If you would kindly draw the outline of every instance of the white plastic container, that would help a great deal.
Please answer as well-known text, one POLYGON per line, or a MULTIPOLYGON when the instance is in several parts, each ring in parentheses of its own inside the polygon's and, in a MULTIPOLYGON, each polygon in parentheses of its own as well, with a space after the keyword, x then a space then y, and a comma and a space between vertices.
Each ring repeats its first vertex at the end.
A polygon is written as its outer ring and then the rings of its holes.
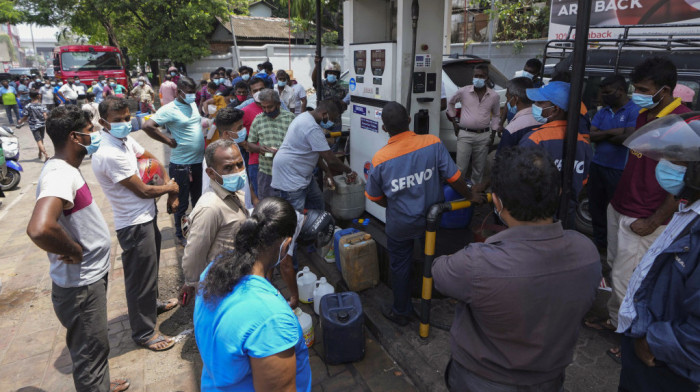
POLYGON ((336 188, 331 197, 331 213, 336 219, 343 220, 352 220, 360 217, 365 209, 365 180, 358 177, 354 183, 350 184, 346 184, 344 175, 334 176, 336 188))
POLYGON ((325 277, 321 277, 318 281, 315 282, 315 287, 313 291, 314 303, 314 310, 317 315, 320 315, 320 308, 321 298, 326 295, 335 293, 335 289, 332 285, 328 283, 325 277))
POLYGON ((314 299, 313 292, 317 278, 317 277, 314 273, 310 271, 308 267, 304 267, 303 270, 297 273, 296 278, 298 288, 299 296, 299 300, 304 303, 312 303, 314 299))
POLYGON ((303 312, 301 308, 297 307, 294 312, 297 317, 302 328, 305 342, 307 348, 311 348, 314 343, 314 330, 313 325, 312 318, 308 313, 303 312))

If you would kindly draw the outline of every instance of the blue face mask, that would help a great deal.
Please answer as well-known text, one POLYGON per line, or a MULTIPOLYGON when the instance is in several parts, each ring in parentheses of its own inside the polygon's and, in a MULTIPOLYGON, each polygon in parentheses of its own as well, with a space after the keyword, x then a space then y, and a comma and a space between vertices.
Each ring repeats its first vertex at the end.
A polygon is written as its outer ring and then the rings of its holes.
POLYGON ((177 74, 177 72, 170 72, 171 77, 172 76, 176 76, 177 74))
POLYGON ((643 108, 648 109, 652 109, 658 105, 660 101, 654 102, 653 98, 662 90, 658 90, 656 94, 652 95, 633 93, 632 97, 632 101, 637 105, 643 108))
POLYGON ((245 74, 240 77, 245 81, 249 80, 250 76, 249 74, 245 74))
POLYGON ((219 84, 224 84, 226 79, 224 78, 219 78, 219 84))
POLYGON ((267 117, 271 118, 275 118, 280 114, 280 110, 278 107, 277 109, 271 112, 263 112, 267 117))
POLYGON ((111 82, 109 83, 110 87, 115 87, 116 85, 116 83, 115 82, 111 82))
POLYGON ((542 123, 542 124, 547 123, 548 119, 547 117, 543 117, 542 114, 543 110, 548 109, 553 107, 555 106, 551 106, 546 108, 542 108, 536 105, 532 105, 532 114, 534 118, 537 122, 542 123))
POLYGON ((335 83, 337 80, 337 76, 334 74, 328 74, 326 78, 327 82, 330 83, 335 83))
POLYGON ((109 133, 113 136, 121 139, 125 138, 130 134, 132 130, 132 126, 131 122, 120 122, 118 123, 110 123, 110 128, 109 133))
POLYGON ((477 88, 481 88, 485 87, 486 80, 481 78, 477 78, 475 77, 472 82, 474 87, 477 88))
POLYGON ((655 175, 658 182, 661 187, 668 192, 674 195, 679 195, 685 186, 684 180, 683 180, 687 169, 686 167, 674 164, 667 160, 661 159, 657 165, 655 171, 655 175))
POLYGON ((329 129, 333 127, 334 126, 334 122, 329 119, 327 120, 322 120, 319 125, 323 128, 325 129, 329 129))
POLYGON ((278 83, 277 83, 279 87, 284 88, 287 84, 287 82, 285 81, 278 81, 278 83))
POLYGON ((221 84, 220 83, 220 80, 218 79, 212 79, 213 82, 217 85, 221 84))
POLYGON ((222 178, 222 187, 227 190, 231 192, 235 192, 239 190, 244 188, 246 183, 247 177, 246 171, 244 170, 238 173, 234 173, 225 175, 221 175, 215 171, 214 172, 222 178))
POLYGON ((508 113, 512 116, 514 116, 517 112, 517 106, 513 105, 511 105, 510 101, 508 101, 506 106, 507 106, 508 113))
POLYGON ((91 155, 95 153, 98 149, 102 138, 100 132, 93 132, 89 134, 82 133, 76 132, 82 135, 88 135, 90 136, 91 144, 86 146, 79 143, 82 146, 86 149, 88 155, 91 155))
POLYGON ((262 75, 266 75, 266 71, 263 69, 264 70, 260 70, 258 73, 262 75))
POLYGON ((233 141, 236 143, 241 143, 244 141, 245 141, 247 134, 247 130, 246 128, 242 128, 242 129, 238 131, 238 137, 233 141))
POLYGON ((523 70, 521 75, 524 77, 528 78, 532 80, 534 77, 534 75, 533 74, 523 70))
POLYGON ((196 96, 197 95, 193 93, 191 94, 185 94, 185 96, 184 101, 188 104, 193 104, 191 103, 195 102, 196 96))

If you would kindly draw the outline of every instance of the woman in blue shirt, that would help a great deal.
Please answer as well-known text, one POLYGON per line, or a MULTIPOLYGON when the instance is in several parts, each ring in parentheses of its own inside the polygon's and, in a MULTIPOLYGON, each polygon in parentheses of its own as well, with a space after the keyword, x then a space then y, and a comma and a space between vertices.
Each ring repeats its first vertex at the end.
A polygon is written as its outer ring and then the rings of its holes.
MULTIPOLYGON (((287 253, 295 233, 297 216, 292 206, 283 199, 271 197, 260 202, 248 219, 242 223, 235 241, 235 251, 226 252, 218 256, 202 274, 194 312, 195 336, 203 363, 201 390, 250 391, 311 391, 311 374, 308 353, 299 322, 284 298, 264 276, 277 265, 287 253)), ((224 178, 225 186, 230 178, 224 178)))

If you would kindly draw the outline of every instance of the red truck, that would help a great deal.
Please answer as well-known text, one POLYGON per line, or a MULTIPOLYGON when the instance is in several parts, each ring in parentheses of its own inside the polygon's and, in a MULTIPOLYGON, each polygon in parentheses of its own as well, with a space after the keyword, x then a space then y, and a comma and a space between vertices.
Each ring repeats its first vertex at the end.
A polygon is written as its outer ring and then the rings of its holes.
POLYGON ((69 77, 79 77, 82 82, 89 86, 93 80, 97 80, 100 75, 104 75, 107 78, 115 78, 117 83, 129 89, 131 88, 131 83, 126 71, 126 61, 123 55, 119 49, 111 46, 89 45, 69 45, 54 48, 53 55, 53 64, 55 77, 60 80, 64 80, 69 77))

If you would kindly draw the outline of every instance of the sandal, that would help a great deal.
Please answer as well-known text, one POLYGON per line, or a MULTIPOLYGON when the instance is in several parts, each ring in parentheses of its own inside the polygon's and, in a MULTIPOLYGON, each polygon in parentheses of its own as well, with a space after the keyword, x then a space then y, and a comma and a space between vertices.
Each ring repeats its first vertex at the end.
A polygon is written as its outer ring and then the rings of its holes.
POLYGON ((592 317, 584 320, 584 325, 589 328, 596 330, 616 331, 616 327, 612 323, 610 319, 605 319, 596 317, 592 317))
POLYGON ((177 298, 172 298, 167 301, 168 302, 163 302, 159 300, 157 302, 157 314, 161 314, 169 311, 173 309, 177 306, 178 302, 177 298))
POLYGON ((146 341, 142 343, 137 343, 142 347, 146 348, 153 351, 165 351, 171 348, 175 345, 175 341, 170 338, 156 332, 153 337, 146 341))
POLYGON ((616 363, 621 364, 621 351, 620 347, 615 347, 607 350, 606 353, 609 357, 615 361, 616 363))
POLYGON ((119 392, 127 390, 130 386, 130 383, 128 379, 124 378, 115 378, 117 379, 112 379, 110 382, 110 392, 119 392))

